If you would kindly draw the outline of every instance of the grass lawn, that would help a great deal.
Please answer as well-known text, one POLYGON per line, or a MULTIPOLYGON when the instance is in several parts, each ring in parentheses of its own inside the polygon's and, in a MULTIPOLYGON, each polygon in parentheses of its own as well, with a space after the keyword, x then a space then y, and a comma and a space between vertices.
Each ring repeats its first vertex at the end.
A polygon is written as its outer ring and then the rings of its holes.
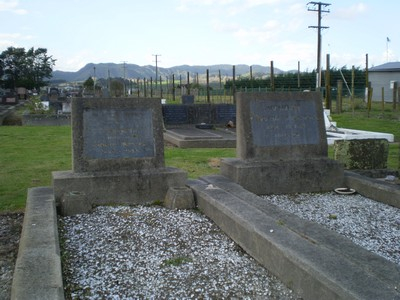
MULTIPOLYGON (((71 170, 71 129, 68 125, 59 127, 53 126, 0 126, 0 212, 23 210, 25 205, 27 189, 31 187, 51 185, 51 171, 71 170)), ((389 106, 383 113, 378 104, 367 115, 366 109, 357 109, 354 114, 348 109, 341 114, 332 114, 333 120, 337 122, 339 127, 391 133, 395 135, 395 143, 390 144, 388 167, 392 169, 398 169, 400 153, 399 147, 400 139, 400 112, 392 112, 389 106)), ((165 150, 165 162, 167 166, 172 166, 186 170, 190 178, 195 178, 208 174, 214 174, 219 172, 219 159, 225 157, 235 157, 235 149, 224 148, 208 149, 183 149, 167 146, 165 150)), ((333 157, 333 149, 329 146, 329 157, 333 157)))
POLYGON ((51 171, 56 170, 63 170, 71 168, 71 149, 70 126, 55 127, 49 126, 44 127, 18 126, 0 126, 0 143, 1 147, 0 162, 0 211, 12 211, 24 208, 26 198, 27 188, 38 186, 47 186, 51 185, 51 171))
MULTIPOLYGON (((0 143, 1 147, 0 164, 0 212, 24 210, 28 187, 51 186, 51 171, 71 170, 71 128, 67 126, 0 126, 0 143)), ((195 178, 207 174, 214 174, 219 172, 219 160, 223 157, 235 157, 235 149, 183 149, 171 147, 165 147, 165 164, 187 170, 189 178, 195 178)))

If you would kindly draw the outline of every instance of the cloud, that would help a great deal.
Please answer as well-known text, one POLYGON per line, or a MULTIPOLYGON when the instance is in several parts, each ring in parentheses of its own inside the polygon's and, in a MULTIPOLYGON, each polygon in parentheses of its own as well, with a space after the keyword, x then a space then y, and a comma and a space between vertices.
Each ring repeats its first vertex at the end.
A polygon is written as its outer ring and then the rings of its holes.
POLYGON ((20 8, 19 7, 19 1, 15 0, 12 0, 8 1, 0 1, 0 12, 4 11, 7 12, 11 12, 19 15, 23 15, 27 14, 27 10, 20 8))
POLYGON ((365 13, 368 9, 368 8, 364 3, 360 2, 352 5, 348 7, 340 7, 337 9, 333 9, 331 12, 333 17, 337 19, 348 20, 352 21, 355 18, 365 13))
POLYGON ((5 49, 9 47, 25 47, 18 44, 20 44, 20 42, 28 40, 33 40, 35 37, 31 35, 23 35, 19 33, 0 33, 0 49, 5 49))

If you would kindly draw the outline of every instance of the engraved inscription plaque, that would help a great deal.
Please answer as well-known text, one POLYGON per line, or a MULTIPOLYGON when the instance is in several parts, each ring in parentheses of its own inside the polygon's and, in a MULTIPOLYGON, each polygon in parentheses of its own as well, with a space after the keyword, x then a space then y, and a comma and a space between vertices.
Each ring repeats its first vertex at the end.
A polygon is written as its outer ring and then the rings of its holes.
POLYGON ((314 101, 307 101, 288 99, 290 100, 276 101, 271 100, 259 101, 252 101, 250 104, 250 119, 254 145, 261 147, 297 145, 315 145, 319 143, 319 128, 316 107, 314 101))
POLYGON ((105 159, 128 158, 134 158, 155 157, 155 144, 153 135, 152 116, 152 110, 143 108, 137 109, 104 109, 98 108, 96 109, 88 109, 83 111, 83 156, 89 159, 105 159))

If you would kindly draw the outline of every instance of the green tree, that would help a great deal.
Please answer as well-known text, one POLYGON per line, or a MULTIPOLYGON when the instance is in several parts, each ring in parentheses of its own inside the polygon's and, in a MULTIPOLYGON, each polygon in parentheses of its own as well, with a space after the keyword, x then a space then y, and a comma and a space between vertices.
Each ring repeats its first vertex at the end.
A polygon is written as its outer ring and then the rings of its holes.
POLYGON ((94 89, 94 81, 92 77, 89 77, 83 84, 83 86, 86 90, 91 91, 95 90, 94 89))
POLYGON ((0 54, 0 65, 1 85, 5 88, 15 88, 20 86, 28 88, 28 89, 39 88, 46 85, 45 78, 51 78, 52 74, 52 70, 56 60, 47 55, 47 49, 41 48, 34 49, 33 47, 27 51, 23 48, 8 47, 7 49, 0 54))
POLYGON ((110 94, 115 97, 121 97, 123 95, 124 87, 123 83, 120 81, 115 79, 111 81, 110 86, 110 94))

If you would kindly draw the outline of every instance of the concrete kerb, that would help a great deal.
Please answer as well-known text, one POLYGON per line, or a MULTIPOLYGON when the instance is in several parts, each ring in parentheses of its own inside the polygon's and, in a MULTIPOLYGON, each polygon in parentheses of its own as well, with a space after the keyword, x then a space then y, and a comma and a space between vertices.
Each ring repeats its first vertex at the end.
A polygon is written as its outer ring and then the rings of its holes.
MULTIPOLYGON (((400 267, 355 245, 339 235, 322 228, 317 224, 302 220, 260 200, 260 198, 220 175, 202 177, 201 180, 188 180, 187 184, 194 192, 196 204, 208 216, 212 219, 247 252, 283 281, 306 299, 400 299, 400 293, 394 288, 400 281, 400 267)), ((64 299, 56 210, 52 187, 40 187, 29 189, 19 251, 13 279, 11 299, 64 299)), ((367 186, 372 182, 367 178, 346 173, 351 179, 346 182, 349 187, 356 188, 350 182, 356 178, 361 183, 367 186)))
POLYGON ((28 193, 18 254, 14 272, 11 293, 11 299, 25 300, 40 299, 40 300, 47 299, 51 300, 64 299, 64 295, 58 233, 56 208, 53 193, 53 189, 49 187, 28 188, 28 193))
POLYGON ((345 171, 344 175, 344 181, 346 186, 354 189, 364 196, 375 200, 395 207, 400 208, 400 190, 398 186, 381 180, 366 177, 350 171, 345 171))
POLYGON ((400 280, 400 270, 399 266, 354 244, 340 235, 324 228, 318 224, 306 221, 283 211, 276 207, 267 203, 260 198, 220 175, 205 176, 197 181, 192 181, 189 185, 194 191, 199 208, 248 253, 260 263, 284 282, 304 299, 399 299, 400 295, 396 288, 400 280))

